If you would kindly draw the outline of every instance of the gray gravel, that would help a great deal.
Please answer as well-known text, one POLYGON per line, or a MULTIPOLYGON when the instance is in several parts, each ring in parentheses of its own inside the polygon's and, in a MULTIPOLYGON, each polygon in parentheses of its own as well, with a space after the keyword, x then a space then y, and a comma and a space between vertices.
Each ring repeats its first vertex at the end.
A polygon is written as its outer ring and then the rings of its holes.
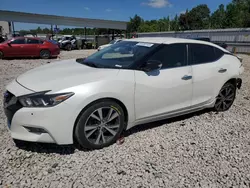
MULTIPOLYGON (((20 149, 15 146, 6 127, 6 120, 2 108, 0 108, 0 187, 10 186, 15 187, 113 187, 226 187, 250 187, 250 57, 243 54, 245 70, 243 77, 243 88, 239 91, 235 104, 228 112, 218 113, 206 111, 179 118, 140 126, 128 131, 123 145, 115 144, 105 149, 92 151, 81 151, 71 146, 59 146, 48 144, 21 143, 20 149)), ((7 83, 23 72, 42 64, 46 64, 48 60, 30 59, 21 60, 0 60, 0 89, 2 94, 7 83)), ((94 51, 80 51, 62 52, 61 59, 66 59, 85 56, 94 51)))

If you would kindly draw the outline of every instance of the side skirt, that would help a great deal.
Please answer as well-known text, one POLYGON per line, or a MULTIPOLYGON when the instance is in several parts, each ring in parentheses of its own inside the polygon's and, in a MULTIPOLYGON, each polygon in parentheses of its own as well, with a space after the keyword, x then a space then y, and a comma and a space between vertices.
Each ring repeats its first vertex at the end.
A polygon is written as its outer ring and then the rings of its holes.
POLYGON ((178 110, 177 110, 170 112, 162 114, 161 114, 154 116, 148 117, 141 119, 136 120, 134 123, 129 123, 127 126, 127 130, 137 125, 153 122, 162 120, 166 119, 180 116, 188 114, 195 112, 200 111, 207 108, 212 108, 215 104, 216 100, 214 98, 211 102, 211 100, 203 103, 178 110))

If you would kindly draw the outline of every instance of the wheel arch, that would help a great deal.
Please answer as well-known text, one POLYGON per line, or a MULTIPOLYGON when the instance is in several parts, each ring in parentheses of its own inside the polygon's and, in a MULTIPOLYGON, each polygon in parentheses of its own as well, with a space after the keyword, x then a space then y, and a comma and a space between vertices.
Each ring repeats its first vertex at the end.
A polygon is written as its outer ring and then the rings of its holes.
POLYGON ((128 120, 129 119, 128 110, 124 103, 118 99, 111 97, 107 97, 103 98, 100 98, 95 100, 91 102, 83 108, 77 116, 77 118, 76 118, 74 123, 73 132, 72 131, 73 135, 72 134, 73 138, 73 142, 76 143, 75 134, 75 130, 77 123, 83 112, 87 109, 92 105, 99 102, 106 100, 110 100, 115 102, 120 105, 124 112, 125 121, 124 130, 128 129, 127 128, 128 120))
POLYGON ((41 48, 38 55, 39 55, 40 58, 41 54, 40 56, 41 52, 45 50, 49 52, 50 57, 49 58, 51 57, 51 50, 47 48, 41 48))

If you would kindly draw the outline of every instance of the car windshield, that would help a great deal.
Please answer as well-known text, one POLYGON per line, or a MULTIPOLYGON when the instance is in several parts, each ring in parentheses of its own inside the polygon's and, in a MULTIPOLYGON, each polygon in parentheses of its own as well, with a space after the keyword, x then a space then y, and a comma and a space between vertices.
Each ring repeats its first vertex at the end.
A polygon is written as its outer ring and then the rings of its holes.
POLYGON ((136 62, 142 59, 145 55, 149 53, 159 45, 159 44, 148 43, 144 42, 128 41, 123 41, 118 43, 117 43, 106 48, 91 55, 85 59, 81 62, 80 63, 99 68, 111 68, 128 69, 136 62))

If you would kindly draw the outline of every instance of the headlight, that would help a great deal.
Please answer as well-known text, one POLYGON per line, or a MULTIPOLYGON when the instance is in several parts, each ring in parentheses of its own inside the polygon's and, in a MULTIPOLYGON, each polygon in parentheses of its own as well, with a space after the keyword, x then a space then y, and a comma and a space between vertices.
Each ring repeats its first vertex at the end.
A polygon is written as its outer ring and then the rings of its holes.
POLYGON ((51 107, 56 105, 62 102, 71 97, 71 96, 75 94, 71 92, 67 93, 51 94, 45 94, 49 91, 44 91, 46 92, 41 92, 29 95, 25 95, 25 96, 18 97, 19 102, 25 107, 51 107))

